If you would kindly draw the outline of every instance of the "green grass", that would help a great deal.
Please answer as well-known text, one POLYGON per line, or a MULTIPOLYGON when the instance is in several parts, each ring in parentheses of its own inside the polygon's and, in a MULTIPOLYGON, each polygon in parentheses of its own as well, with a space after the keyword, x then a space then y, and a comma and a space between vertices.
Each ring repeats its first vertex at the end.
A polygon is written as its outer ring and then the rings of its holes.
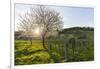
POLYGON ((53 61, 48 53, 49 52, 46 52, 42 45, 40 41, 33 41, 33 43, 34 44, 30 45, 30 41, 22 40, 15 40, 15 65, 20 65, 31 64, 35 64, 48 63, 53 63, 53 61))

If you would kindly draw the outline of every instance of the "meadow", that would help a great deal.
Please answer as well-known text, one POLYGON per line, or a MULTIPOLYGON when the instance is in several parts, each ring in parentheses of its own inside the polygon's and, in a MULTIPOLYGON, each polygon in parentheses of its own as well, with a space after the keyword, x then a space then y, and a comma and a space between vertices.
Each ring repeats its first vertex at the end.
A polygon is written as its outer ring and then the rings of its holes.
POLYGON ((36 64, 40 64, 57 63, 72 62, 89 61, 93 61, 94 59, 94 29, 92 28, 88 28, 74 27, 76 28, 72 28, 64 29, 62 30, 57 37, 53 37, 53 36, 46 39, 46 44, 45 42, 47 49, 47 50, 43 48, 41 40, 37 39, 33 39, 31 44, 30 40, 18 39, 15 38, 15 45, 14 49, 15 57, 15 65, 25 65, 36 64))

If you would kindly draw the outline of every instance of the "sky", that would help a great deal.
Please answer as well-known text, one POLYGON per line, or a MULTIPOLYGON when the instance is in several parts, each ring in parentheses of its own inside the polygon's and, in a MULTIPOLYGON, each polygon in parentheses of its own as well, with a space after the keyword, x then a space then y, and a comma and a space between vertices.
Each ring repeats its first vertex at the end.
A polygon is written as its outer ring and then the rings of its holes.
MULTIPOLYGON (((61 20, 65 23, 64 24, 63 28, 76 27, 80 27, 78 26, 83 27, 94 27, 94 9, 93 8, 83 7, 78 7, 64 6, 53 6, 49 5, 51 6, 46 6, 48 7, 55 10, 56 11, 60 13, 60 16, 64 17, 63 18, 63 20, 61 20)), ((24 15, 25 13, 30 11, 30 8, 35 6, 37 5, 34 5, 30 4, 32 5, 28 4, 15 4, 15 30, 17 30, 17 28, 19 21, 19 15, 24 15)))

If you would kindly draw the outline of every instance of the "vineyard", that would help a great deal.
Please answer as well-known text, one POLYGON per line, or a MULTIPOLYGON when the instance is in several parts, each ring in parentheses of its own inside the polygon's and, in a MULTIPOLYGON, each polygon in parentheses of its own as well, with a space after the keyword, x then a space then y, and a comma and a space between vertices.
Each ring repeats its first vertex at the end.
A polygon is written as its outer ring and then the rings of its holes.
POLYGON ((71 28, 65 29, 61 32, 59 32, 59 35, 55 37, 52 36, 47 38, 45 42, 46 42, 45 44, 47 49, 45 49, 43 48, 41 40, 37 39, 33 39, 31 44, 30 40, 26 39, 16 39, 15 37, 15 65, 20 65, 39 64, 56 63, 73 62, 86 61, 90 61, 94 60, 94 29, 92 28, 86 28, 74 27, 76 28, 71 28))

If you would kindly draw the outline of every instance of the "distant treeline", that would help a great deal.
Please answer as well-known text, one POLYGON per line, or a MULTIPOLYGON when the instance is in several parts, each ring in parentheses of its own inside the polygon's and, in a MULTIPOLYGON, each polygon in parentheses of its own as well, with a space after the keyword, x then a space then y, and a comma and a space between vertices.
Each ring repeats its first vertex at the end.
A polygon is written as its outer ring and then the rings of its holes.
POLYGON ((94 31, 94 28, 92 27, 73 27, 69 28, 65 28, 61 31, 58 33, 63 33, 67 32, 65 33, 69 32, 74 31, 72 32, 78 31, 76 32, 88 31, 94 31))

